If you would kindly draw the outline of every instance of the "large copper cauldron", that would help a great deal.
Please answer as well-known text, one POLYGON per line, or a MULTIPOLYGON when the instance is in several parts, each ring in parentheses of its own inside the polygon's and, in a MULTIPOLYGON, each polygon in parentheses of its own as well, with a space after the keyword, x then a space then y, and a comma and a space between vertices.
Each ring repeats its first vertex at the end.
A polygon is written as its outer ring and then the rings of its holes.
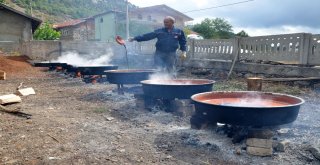
POLYGON ((211 92, 196 94, 191 97, 195 104, 195 108, 196 112, 194 118, 201 118, 205 120, 210 120, 216 122, 234 125, 247 126, 270 126, 286 124, 295 121, 298 115, 300 107, 304 102, 304 100, 300 98, 294 96, 282 94, 272 93, 256 92, 242 91, 237 92, 211 92))
POLYGON ((59 67, 66 68, 68 64, 66 63, 51 62, 37 62, 39 63, 34 63, 34 66, 37 67, 45 67, 54 68, 59 67))
POLYGON ((126 69, 122 70, 112 70, 106 71, 107 79, 109 83, 114 84, 140 84, 140 82, 144 80, 148 80, 150 75, 156 72, 156 70, 150 69, 126 69))
POLYGON ((81 75, 106 75, 105 71, 110 70, 114 70, 118 69, 118 66, 108 65, 110 66, 79 66, 77 67, 77 71, 81 73, 81 75))
POLYGON ((191 96, 198 93, 212 91, 213 85, 215 81, 204 79, 172 79, 168 80, 146 80, 141 82, 142 84, 144 94, 148 97, 163 99, 190 99, 191 96))

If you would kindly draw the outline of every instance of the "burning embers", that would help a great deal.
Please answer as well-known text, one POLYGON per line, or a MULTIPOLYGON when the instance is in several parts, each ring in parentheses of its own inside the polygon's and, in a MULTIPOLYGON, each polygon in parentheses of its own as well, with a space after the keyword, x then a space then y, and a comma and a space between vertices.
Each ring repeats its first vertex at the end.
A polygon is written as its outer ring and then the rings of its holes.
POLYGON ((113 65, 107 66, 75 66, 65 63, 55 63, 44 62, 40 63, 34 63, 34 66, 37 67, 47 67, 52 71, 63 72, 72 76, 73 77, 78 78, 82 78, 85 82, 90 83, 103 82, 106 74, 105 71, 110 70, 114 70, 118 68, 118 66, 111 66, 113 65))

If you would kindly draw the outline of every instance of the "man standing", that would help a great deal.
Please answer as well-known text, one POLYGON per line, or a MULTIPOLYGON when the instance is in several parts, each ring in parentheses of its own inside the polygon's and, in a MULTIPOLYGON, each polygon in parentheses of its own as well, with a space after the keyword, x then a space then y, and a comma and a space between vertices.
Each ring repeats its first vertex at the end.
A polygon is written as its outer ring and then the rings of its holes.
POLYGON ((164 70, 170 73, 174 72, 174 68, 176 63, 176 52, 179 47, 182 52, 180 55, 180 59, 183 60, 186 58, 186 38, 184 33, 183 30, 174 27, 175 20, 172 16, 168 16, 164 18, 164 28, 162 28, 158 29, 153 32, 138 36, 129 39, 130 42, 134 41, 134 40, 139 42, 151 40, 157 38, 156 46, 156 50, 154 58, 155 65, 163 70, 164 70))

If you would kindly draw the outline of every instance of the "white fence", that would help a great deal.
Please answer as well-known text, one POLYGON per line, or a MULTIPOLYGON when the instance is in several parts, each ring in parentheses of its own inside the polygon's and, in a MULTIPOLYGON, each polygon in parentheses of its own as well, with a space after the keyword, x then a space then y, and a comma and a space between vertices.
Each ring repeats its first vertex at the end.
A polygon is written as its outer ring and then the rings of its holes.
MULTIPOLYGON (((298 33, 294 34, 290 34, 276 35, 253 37, 226 39, 202 40, 188 40, 188 54, 191 58, 198 59, 233 60, 238 53, 238 60, 259 61, 273 61, 291 64, 320 65, 320 34, 314 35, 306 33, 298 33)), ((131 51, 142 54, 152 54, 155 50, 154 46, 155 42, 151 40, 150 42, 134 43, 131 44, 131 51)))
MULTIPOLYGON (((232 60, 237 56, 237 60, 262 61, 276 61, 291 64, 320 65, 320 34, 313 35, 308 33, 297 33, 295 34, 288 34, 241 38, 209 40, 188 40, 188 56, 192 59, 204 59, 227 60, 232 60)), ((112 50, 115 55, 119 56, 124 55, 125 52, 123 47, 111 42, 83 41, 28 41, 30 42, 18 43, 0 43, 0 50, 7 52, 19 52, 38 59, 46 59, 58 56, 64 51, 75 50, 79 52, 88 53, 88 52, 101 53, 112 50)), ((127 43, 127 46, 129 54, 140 55, 152 55, 155 50, 155 40, 145 42, 133 42, 127 43)))

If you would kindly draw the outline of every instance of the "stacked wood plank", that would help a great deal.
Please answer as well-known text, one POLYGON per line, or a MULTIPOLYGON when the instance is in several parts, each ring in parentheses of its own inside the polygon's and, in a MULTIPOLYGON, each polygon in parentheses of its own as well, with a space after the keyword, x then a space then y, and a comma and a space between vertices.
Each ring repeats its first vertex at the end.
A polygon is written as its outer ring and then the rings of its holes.
POLYGON ((0 71, 0 80, 6 80, 6 72, 5 72, 1 70, 0 71))

